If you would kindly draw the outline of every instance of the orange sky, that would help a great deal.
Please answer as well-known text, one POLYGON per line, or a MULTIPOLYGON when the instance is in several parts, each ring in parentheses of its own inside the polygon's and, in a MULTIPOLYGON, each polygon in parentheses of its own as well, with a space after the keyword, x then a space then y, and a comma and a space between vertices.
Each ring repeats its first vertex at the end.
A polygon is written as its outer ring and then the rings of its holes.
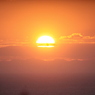
MULTIPOLYGON (((6 66, 1 64, 1 63, 5 62, 3 63, 9 62, 11 65, 12 61, 14 63, 22 61, 21 62, 23 63, 25 59, 26 61, 31 63, 32 62, 36 63, 38 62, 42 63, 47 62, 54 63, 60 63, 60 67, 58 64, 55 65, 56 68, 58 66, 58 71, 62 66, 63 68, 63 63, 77 63, 79 64, 74 68, 78 68, 78 65, 81 67, 80 62, 84 63, 94 63, 95 61, 95 2, 93 1, 88 0, 83 1, 79 0, 73 1, 75 0, 69 1, 56 1, 40 1, 20 0, 6 0, 2 1, 2 0, 0 2, 0 61, 1 68, 3 67, 2 71, 1 69, 1 74, 6 68, 6 66), (54 38, 56 42, 56 44, 54 48, 38 48, 36 45, 36 41, 39 37, 44 35, 48 35, 54 38)), ((88 69, 89 65, 86 69, 86 71, 84 70, 85 66, 86 65, 83 65, 83 69, 86 73, 87 69, 89 73, 90 70, 94 70, 91 72, 95 72, 94 67, 93 69, 94 64, 91 64, 89 71, 88 69)), ((10 65, 8 70, 13 69, 10 65)), ((31 67, 29 70, 31 71, 31 67)), ((73 67, 72 68, 71 70, 73 70, 73 67)), ((80 71, 79 68, 78 71, 80 71)))
POLYGON ((44 35, 49 35, 54 37, 58 40, 60 37, 61 36, 68 36, 74 33, 81 33, 82 35, 91 36, 95 35, 95 29, 94 24, 95 26, 95 2, 93 1, 78 1, 80 0, 74 1, 46 1, 48 2, 42 1, 26 1, 20 0, 22 1, 12 0, 6 0, 4 1, 0 1, 0 39, 3 40, 7 40, 5 39, 12 40, 16 40, 23 41, 27 40, 32 42, 36 40, 37 38, 38 37, 44 35))
POLYGON ((0 95, 21 95, 20 91, 21 92, 29 92, 29 95, 95 95, 95 0, 0 0, 0 95), (54 38, 55 44, 50 43, 55 46, 51 48, 42 47, 38 47, 36 42, 38 38, 45 35, 54 38))

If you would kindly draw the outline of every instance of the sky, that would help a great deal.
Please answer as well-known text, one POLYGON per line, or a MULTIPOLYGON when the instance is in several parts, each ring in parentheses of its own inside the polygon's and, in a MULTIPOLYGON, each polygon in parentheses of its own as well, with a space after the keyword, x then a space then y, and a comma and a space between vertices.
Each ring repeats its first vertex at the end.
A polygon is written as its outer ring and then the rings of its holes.
POLYGON ((29 0, 0 0, 0 75, 8 74, 23 74, 46 75, 63 75, 68 73, 69 74, 85 74, 89 75, 91 74, 95 74, 95 1, 89 0, 69 0, 59 1, 55 0, 51 1, 45 0, 47 1, 41 1, 35 0, 37 1, 29 0), (51 48, 41 48, 37 47, 36 42, 39 37, 45 35, 47 35, 53 37, 56 43, 55 42, 55 47, 51 48))
POLYGON ((0 95, 20 95, 20 91, 21 92, 25 91, 30 93, 30 95, 95 95, 95 1, 93 0, 0 0, 0 95), (44 47, 38 47, 37 42, 38 38, 45 35, 52 37, 55 41, 55 46, 50 48, 44 47))

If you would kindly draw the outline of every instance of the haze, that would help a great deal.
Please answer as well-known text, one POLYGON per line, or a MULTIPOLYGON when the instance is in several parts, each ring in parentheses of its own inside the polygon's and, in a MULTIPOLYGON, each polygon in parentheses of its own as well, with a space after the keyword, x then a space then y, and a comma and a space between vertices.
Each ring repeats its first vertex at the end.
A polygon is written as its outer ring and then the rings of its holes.
POLYGON ((69 0, 63 1, 59 0, 51 1, 47 0, 43 1, 35 0, 37 1, 29 0, 1 0, 0 3, 0 95, 18 95, 24 91, 29 92, 30 95, 95 95, 95 39, 95 2, 91 0, 69 0), (39 48, 36 43, 37 39, 44 35, 48 35, 52 37, 56 41, 55 47, 51 48, 39 48))

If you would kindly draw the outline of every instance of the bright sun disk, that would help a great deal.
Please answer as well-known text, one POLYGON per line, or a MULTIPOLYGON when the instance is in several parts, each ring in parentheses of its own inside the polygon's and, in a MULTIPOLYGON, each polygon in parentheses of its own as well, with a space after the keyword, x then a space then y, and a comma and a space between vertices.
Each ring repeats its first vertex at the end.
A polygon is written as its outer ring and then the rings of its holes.
POLYGON ((38 47, 54 47, 55 42, 53 38, 49 36, 42 36, 39 38, 38 39, 36 42, 38 45, 38 47))

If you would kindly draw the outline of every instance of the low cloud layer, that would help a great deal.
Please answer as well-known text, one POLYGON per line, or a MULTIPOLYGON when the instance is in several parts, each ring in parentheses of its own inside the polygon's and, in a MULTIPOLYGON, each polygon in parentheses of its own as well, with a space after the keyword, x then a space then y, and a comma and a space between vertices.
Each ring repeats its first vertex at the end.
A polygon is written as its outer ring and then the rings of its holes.
POLYGON ((60 46, 56 46, 53 48, 41 48, 29 46, 9 46, 0 48, 0 56, 15 56, 13 57, 17 56, 21 56, 34 57, 42 58, 46 59, 47 58, 52 58, 50 59, 55 58, 60 58, 58 57, 62 58, 66 58, 77 59, 86 59, 95 57, 95 44, 64 44, 60 46))
POLYGON ((48 74, 46 75, 54 75, 52 76, 57 75, 55 76, 62 74, 90 74, 88 75, 92 74, 95 74, 95 68, 94 70, 95 64, 94 65, 95 61, 94 59, 90 60, 83 60, 81 61, 77 60, 67 61, 63 59, 56 59, 52 61, 45 61, 38 59, 32 59, 34 58, 27 59, 15 58, 17 59, 8 60, 4 60, 0 61, 0 74, 34 74, 38 76, 40 75, 38 74, 43 75, 44 73, 44 75, 48 74))

